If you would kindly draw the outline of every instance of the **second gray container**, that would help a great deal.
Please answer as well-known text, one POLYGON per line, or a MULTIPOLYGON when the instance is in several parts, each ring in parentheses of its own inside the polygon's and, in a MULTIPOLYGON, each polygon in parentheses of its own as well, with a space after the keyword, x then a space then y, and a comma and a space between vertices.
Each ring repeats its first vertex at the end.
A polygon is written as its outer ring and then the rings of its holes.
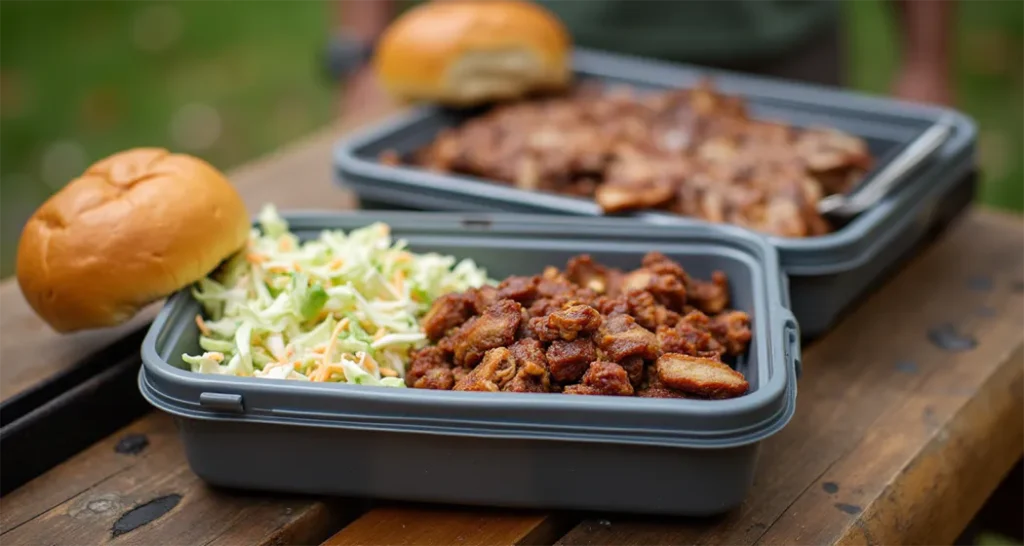
MULTIPOLYGON (((451 392, 192 374, 181 361, 181 353, 197 351, 198 333, 194 318, 201 308, 186 291, 172 297, 154 322, 142 347, 141 392, 154 406, 177 417, 189 464, 197 475, 212 484, 236 488, 464 504, 563 509, 605 510, 704 516, 738 507, 752 484, 760 442, 785 427, 795 410, 800 352, 798 326, 789 310, 785 279, 779 272, 776 251, 761 239, 740 230, 690 226, 677 230, 675 240, 660 246, 660 251, 681 263, 692 275, 706 279, 717 268, 730 276, 733 306, 752 315, 753 339, 747 354, 735 362, 752 386, 745 397, 717 401, 547 394, 451 392)), ((434 251, 474 259, 494 277, 537 274, 547 265, 562 266, 572 256, 587 252, 600 262, 619 268, 637 267, 650 245, 573 237, 573 221, 554 222, 560 227, 545 226, 546 218, 492 216, 485 222, 452 214, 350 214, 288 218, 299 237, 313 236, 323 229, 352 229, 376 221, 388 222, 395 237, 405 239, 414 252, 434 251)))
MULTIPOLYGON (((822 335, 863 296, 909 258, 929 235, 945 227, 970 204, 975 187, 974 156, 976 129, 972 121, 958 112, 820 87, 590 51, 576 51, 574 69, 578 78, 655 89, 690 87, 710 75, 720 90, 746 98, 755 117, 785 121, 795 126, 824 125, 863 137, 882 167, 912 145, 930 127, 942 120, 953 128, 948 139, 891 194, 829 235, 802 239, 773 237, 768 239, 778 249, 783 270, 790 276, 794 312, 806 337, 822 335)), ((425 106, 402 113, 390 121, 360 132, 338 145, 334 161, 342 180, 371 208, 408 208, 425 210, 493 211, 550 213, 600 218, 600 207, 589 200, 540 192, 531 192, 470 177, 429 172, 408 167, 384 165, 376 159, 382 151, 393 149, 405 154, 430 142, 440 130, 464 121, 466 114, 425 106)), ((671 241, 676 226, 703 223, 699 220, 666 214, 642 213, 634 217, 646 223, 667 226, 649 231, 649 240, 671 241)), ((604 218, 593 219, 596 232, 608 236, 604 218)))

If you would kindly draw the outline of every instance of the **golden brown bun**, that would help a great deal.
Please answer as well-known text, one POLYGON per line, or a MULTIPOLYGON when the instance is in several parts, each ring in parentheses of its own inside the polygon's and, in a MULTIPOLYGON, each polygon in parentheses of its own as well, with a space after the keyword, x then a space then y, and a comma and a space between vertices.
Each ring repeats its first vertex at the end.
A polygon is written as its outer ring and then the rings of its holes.
POLYGON ((514 99, 533 92, 563 89, 571 78, 570 57, 571 40, 565 28, 557 18, 545 9, 530 2, 498 0, 464 0, 426 3, 411 9, 393 23, 382 36, 376 48, 373 66, 384 88, 397 98, 414 101, 429 101, 458 106, 466 106, 499 100, 514 99))
POLYGON ((32 308, 58 332, 117 325, 129 319, 144 306, 194 282, 211 272, 220 262, 246 244, 251 223, 241 197, 221 173, 203 160, 154 148, 142 148, 122 152, 95 163, 82 175, 49 199, 32 215, 22 232, 17 257, 17 278, 22 291, 32 308))

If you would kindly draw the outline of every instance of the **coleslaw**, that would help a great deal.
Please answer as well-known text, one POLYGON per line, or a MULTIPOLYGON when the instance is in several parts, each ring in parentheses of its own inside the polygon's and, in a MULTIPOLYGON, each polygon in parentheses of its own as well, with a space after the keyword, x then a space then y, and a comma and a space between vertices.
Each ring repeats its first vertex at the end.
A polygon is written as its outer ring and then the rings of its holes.
POLYGON ((404 387, 404 374, 411 350, 428 342, 418 322, 436 298, 450 292, 460 292, 492 282, 472 260, 457 261, 453 256, 409 253, 404 240, 392 241, 388 225, 378 223, 348 232, 323 230, 317 239, 301 242, 272 206, 265 207, 259 217, 260 229, 253 229, 247 248, 231 258, 214 273, 195 284, 191 294, 202 304, 205 314, 196 316, 202 355, 182 355, 193 372, 282 379, 404 387))

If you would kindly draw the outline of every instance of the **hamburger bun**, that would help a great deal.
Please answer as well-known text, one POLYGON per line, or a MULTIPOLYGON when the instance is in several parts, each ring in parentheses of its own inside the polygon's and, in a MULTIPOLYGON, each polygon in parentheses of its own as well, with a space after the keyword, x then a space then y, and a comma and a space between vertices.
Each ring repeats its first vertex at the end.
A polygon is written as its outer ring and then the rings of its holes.
POLYGON ((97 162, 44 203, 29 219, 20 237, 16 264, 18 283, 31 308, 55 330, 61 332, 118 325, 135 315, 141 308, 199 280, 247 243, 251 223, 242 199, 222 174, 203 160, 154 148, 141 148, 122 152, 97 162))
POLYGON ((552 13, 534 3, 512 0, 454 0, 421 4, 399 17, 382 35, 375 52, 373 67, 384 88, 400 100, 436 102, 454 106, 470 106, 493 101, 514 99, 536 92, 560 90, 566 87, 571 80, 570 59, 571 40, 564 26, 552 13))

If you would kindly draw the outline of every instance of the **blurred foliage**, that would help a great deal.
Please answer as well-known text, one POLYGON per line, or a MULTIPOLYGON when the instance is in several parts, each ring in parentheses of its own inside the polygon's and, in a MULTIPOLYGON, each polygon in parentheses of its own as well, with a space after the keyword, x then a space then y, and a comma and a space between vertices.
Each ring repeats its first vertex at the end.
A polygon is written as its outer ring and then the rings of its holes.
MULTIPOLYGON (((979 127, 978 150, 983 179, 979 200, 990 205, 1017 211, 1024 210, 1024 79, 1024 2, 995 0, 958 1, 956 23, 955 89, 958 103, 956 107, 972 116, 979 127)), ((887 3, 881 0, 858 0, 845 3, 851 67, 850 86, 875 93, 886 93, 896 66, 897 36, 887 3)))
POLYGON ((975 543, 978 546, 1021 546, 1019 542, 1011 538, 995 533, 982 533, 976 538, 975 543))
POLYGON ((63 183, 79 174, 89 163, 122 149, 139 146, 159 146, 200 155, 219 167, 228 168, 265 153, 328 122, 335 112, 336 92, 323 76, 320 58, 334 16, 329 2, 217 1, 138 2, 1 1, 0 8, 0 219, 2 227, 0 274, 9 275, 20 229, 33 210, 63 183))
MULTIPOLYGON (((163 146, 200 155, 223 169, 237 165, 329 122, 338 94, 322 75, 319 54, 331 29, 332 7, 328 1, 181 1, 177 2, 23 1, 2 0, 0 12, 0 275, 10 275, 18 234, 26 218, 49 195, 93 161, 129 146, 163 146)), ((1024 197, 1022 51, 1024 47, 1022 1, 975 0, 961 3, 957 35, 957 88, 962 108, 979 121, 981 158, 985 177, 981 198, 988 203, 1020 211, 1024 197)), ((885 93, 894 65, 895 33, 883 0, 860 0, 847 3, 852 85, 873 92, 885 93)))

